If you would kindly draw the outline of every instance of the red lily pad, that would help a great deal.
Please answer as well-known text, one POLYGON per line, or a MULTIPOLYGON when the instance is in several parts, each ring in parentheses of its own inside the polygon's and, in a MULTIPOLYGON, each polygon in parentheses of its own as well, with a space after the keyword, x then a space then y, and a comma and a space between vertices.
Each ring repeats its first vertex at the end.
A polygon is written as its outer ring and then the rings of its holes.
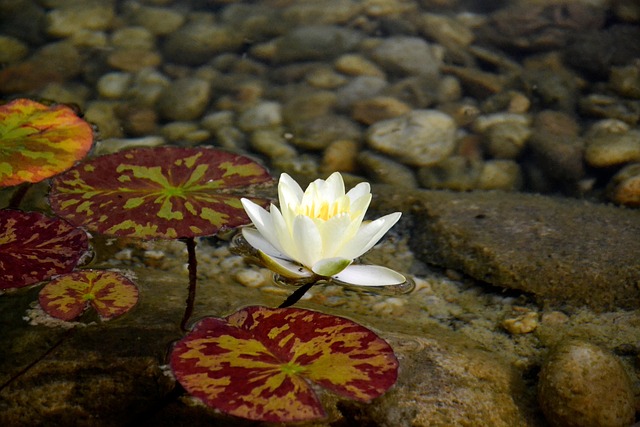
POLYGON ((0 289, 18 288, 41 282, 55 275, 69 272, 73 270, 82 256, 88 251, 88 238, 85 232, 74 227, 64 220, 57 218, 50 218, 40 213, 4 209, 0 211, 0 289))
POLYGON ((170 365, 177 379, 188 392, 208 405, 235 416, 256 420, 275 422, 303 421, 323 418, 325 413, 318 398, 311 387, 311 382, 324 387, 343 397, 367 402, 381 395, 396 382, 398 362, 390 346, 370 330, 348 319, 308 310, 293 308, 271 308, 252 306, 241 310, 225 318, 206 318, 197 323, 189 334, 175 345, 170 357, 170 365))
POLYGON ((138 290, 135 284, 126 277, 116 272, 96 270, 83 270, 62 275, 57 277, 43 287, 39 294, 39 302, 44 311, 52 316, 66 321, 70 321, 75 319, 85 312, 88 307, 92 306, 103 320, 109 320, 124 314, 134 307, 138 300, 138 290))
POLYGON ((64 105, 47 106, 27 99, 18 99, 0 106, 0 187, 14 186, 26 182, 35 183, 56 175, 70 168, 79 160, 85 157, 91 147, 93 140, 93 132, 91 126, 83 120, 70 108, 64 105))
MULTIPOLYGON (((146 238, 166 238, 170 239, 211 235, 226 227, 232 228, 249 222, 240 201, 251 185, 269 182, 271 178, 266 169, 249 158, 215 149, 203 148, 158 147, 134 149, 95 158, 80 165, 53 179, 50 202, 55 212, 72 223, 106 235, 146 238)), ((256 203, 266 205, 267 199, 257 199, 256 203)))

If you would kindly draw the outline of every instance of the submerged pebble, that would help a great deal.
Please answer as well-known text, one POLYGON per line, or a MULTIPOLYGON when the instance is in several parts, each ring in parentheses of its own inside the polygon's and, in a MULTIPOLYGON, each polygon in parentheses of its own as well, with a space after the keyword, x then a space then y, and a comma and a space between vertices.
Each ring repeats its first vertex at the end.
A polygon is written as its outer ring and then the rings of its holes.
POLYGON ((598 426, 617 427, 628 427, 633 423, 635 415, 635 399, 630 378, 619 361, 614 355, 591 343, 574 340, 559 345, 549 355, 540 372, 538 394, 540 404, 550 425, 561 427, 594 427, 598 426))

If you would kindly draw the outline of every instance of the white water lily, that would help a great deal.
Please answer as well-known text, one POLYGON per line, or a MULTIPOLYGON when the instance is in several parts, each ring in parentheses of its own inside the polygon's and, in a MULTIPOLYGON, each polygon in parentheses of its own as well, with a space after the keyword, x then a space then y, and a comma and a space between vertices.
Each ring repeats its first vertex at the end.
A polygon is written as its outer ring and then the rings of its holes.
POLYGON ((311 183, 305 191, 286 173, 281 174, 278 188, 280 209, 271 204, 269 212, 248 199, 242 199, 242 205, 256 228, 242 228, 242 234, 246 241, 257 250, 260 258, 266 266, 281 276, 292 279, 331 278, 348 284, 364 286, 384 286, 405 283, 406 277, 392 270, 381 266, 352 264, 354 260, 372 248, 399 219, 402 213, 396 212, 371 221, 363 221, 367 209, 371 201, 370 184, 360 183, 346 193, 341 173, 335 172, 326 180, 319 179, 311 183))

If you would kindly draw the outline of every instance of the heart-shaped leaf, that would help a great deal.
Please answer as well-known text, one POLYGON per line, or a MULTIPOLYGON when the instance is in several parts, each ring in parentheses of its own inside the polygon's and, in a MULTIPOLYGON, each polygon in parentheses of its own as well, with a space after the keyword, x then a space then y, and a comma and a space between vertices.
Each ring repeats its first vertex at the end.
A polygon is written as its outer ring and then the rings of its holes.
POLYGON ((116 272, 96 270, 83 270, 62 275, 57 277, 43 287, 39 294, 39 302, 44 311, 54 317, 67 321, 76 320, 90 305, 94 308, 103 320, 108 320, 119 316, 129 311, 138 302, 138 290, 135 284, 126 277, 116 272))
POLYGON ((40 213, 4 209, 0 211, 0 289, 19 288, 43 281, 55 275, 69 272, 73 270, 82 256, 88 251, 88 238, 85 232, 60 219, 47 217, 40 213))
POLYGON ((398 364, 392 349, 385 341, 363 326, 344 318, 297 308, 271 308, 252 306, 241 310, 225 318, 205 318, 195 325, 192 331, 175 346, 170 357, 170 365, 177 379, 188 392, 208 405, 230 414, 248 419, 276 422, 302 421, 321 418, 326 415, 310 384, 315 383, 345 397, 366 402, 383 394, 397 379, 398 364))
POLYGON ((48 106, 26 99, 18 99, 0 106, 0 187, 12 186, 27 182, 35 183, 60 173, 68 169, 85 156, 90 149, 93 141, 93 134, 91 126, 76 115, 72 109, 63 105, 48 106))
MULTIPOLYGON (((250 186, 271 181, 271 177, 264 168, 249 158, 219 150, 204 148, 159 147, 134 149, 94 158, 53 179, 50 202, 55 212, 72 223, 103 234, 143 238, 175 238, 211 235, 226 227, 232 228, 249 222, 240 202, 250 186)), ((257 203, 266 204, 267 200, 258 198, 257 203)))

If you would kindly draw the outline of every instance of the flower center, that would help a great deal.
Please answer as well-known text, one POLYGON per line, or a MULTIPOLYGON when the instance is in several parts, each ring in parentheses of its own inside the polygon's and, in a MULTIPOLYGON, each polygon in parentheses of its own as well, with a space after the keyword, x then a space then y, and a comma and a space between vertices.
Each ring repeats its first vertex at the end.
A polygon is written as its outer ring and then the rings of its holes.
POLYGON ((327 201, 315 201, 309 204, 299 206, 297 213, 316 219, 320 219, 325 221, 335 216, 349 211, 349 204, 344 202, 340 199, 331 202, 327 201))

